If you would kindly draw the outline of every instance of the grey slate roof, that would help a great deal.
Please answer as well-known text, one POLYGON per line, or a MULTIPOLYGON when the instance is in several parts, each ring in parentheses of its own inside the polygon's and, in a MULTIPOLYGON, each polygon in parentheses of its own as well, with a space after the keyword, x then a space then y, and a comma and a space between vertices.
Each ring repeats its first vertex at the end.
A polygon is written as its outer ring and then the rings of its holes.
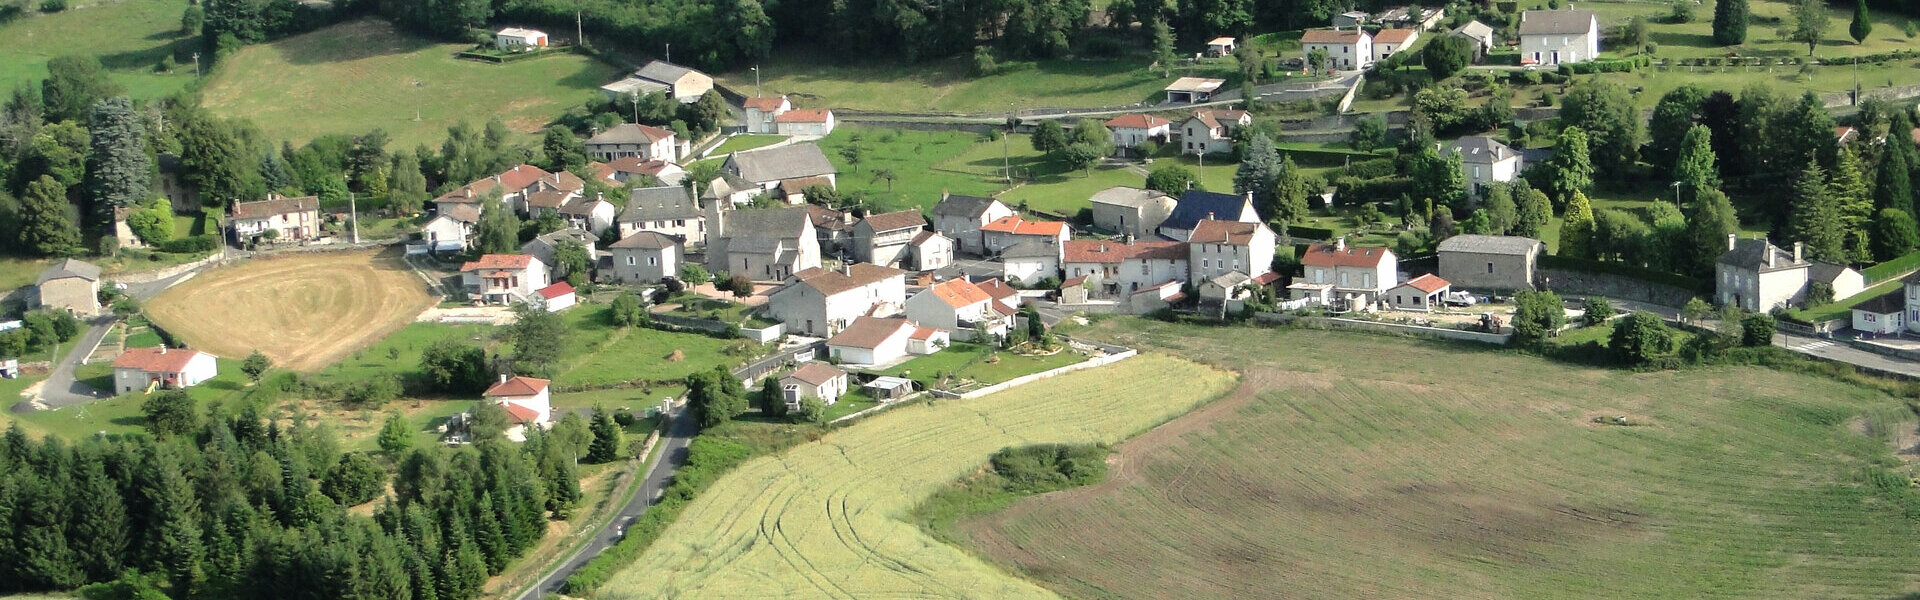
POLYGON ((1854 306, 1851 310, 1866 312, 1873 314, 1891 314, 1903 312, 1905 305, 1905 289, 1898 289, 1873 298, 1854 306))
POLYGON ((41 273, 35 285, 43 284, 50 280, 71 277, 75 277, 90 281, 96 281, 100 279, 101 269, 97 265, 71 258, 67 258, 55 263, 41 273))
POLYGON ((693 70, 689 68, 659 60, 654 60, 645 65, 635 72, 635 76, 654 81, 671 84, 693 70))
POLYGON ((630 222, 675 219, 688 219, 699 218, 703 216, 698 204, 691 196, 689 191, 684 186, 661 186, 633 189, 626 207, 619 216, 621 222, 630 222))
POLYGON ((1235 287, 1251 280, 1248 275, 1239 271, 1230 271, 1221 275, 1212 278, 1207 281, 1220 287, 1230 290, 1235 287))
POLYGON ((1469 36, 1473 38, 1480 39, 1490 38, 1495 31, 1489 26, 1476 20, 1467 23, 1453 30, 1453 32, 1469 36))
POLYGON ((1166 194, 1157 190, 1151 190, 1122 186, 1116 186, 1094 194, 1090 200, 1092 204, 1104 204, 1122 206, 1132 208, 1140 208, 1159 198, 1167 196, 1166 194))
POLYGON ((969 218, 979 218, 991 204, 997 201, 993 198, 955 194, 947 194, 931 211, 936 216, 947 216, 969 218))
POLYGON ((832 174, 837 171, 817 145, 809 143, 733 153, 727 161, 729 169, 750 182, 759 183, 832 174))
POLYGON ((1717 262, 1760 272, 1766 272, 1807 267, 1808 263, 1804 261, 1795 264, 1791 252, 1782 249, 1763 239, 1738 239, 1734 248, 1718 257, 1717 262), (1775 266, 1767 267, 1768 253, 1772 253, 1775 266))
POLYGON ((722 235, 729 240, 728 251, 755 251, 744 249, 751 244, 748 240, 797 240, 807 225, 810 216, 805 210, 797 207, 735 210, 725 214, 722 235))
POLYGON ((1056 240, 1052 238, 1037 238, 1020 242, 1009 247, 1000 253, 1002 258, 1038 258, 1042 257, 1059 259, 1061 255, 1061 250, 1056 240))
POLYGON ((1467 234, 1454 236, 1441 242, 1437 248, 1439 252, 1459 252, 1485 254, 1516 255, 1524 255, 1541 246, 1541 242, 1530 238, 1515 236, 1496 236, 1467 234))
POLYGON ((1230 220, 1239 219, 1247 199, 1243 196, 1194 190, 1188 190, 1181 195, 1176 206, 1168 218, 1160 224, 1161 228, 1184 230, 1194 229, 1200 221, 1208 219, 1230 220))
POLYGON ((1462 161, 1468 163, 1492 164, 1518 155, 1512 148, 1490 137, 1484 136, 1467 136, 1458 139, 1449 147, 1449 151, 1461 154, 1462 161))
POLYGON ((1522 12, 1522 20, 1519 27, 1519 35, 1574 35, 1588 33, 1596 17, 1594 11, 1578 10, 1531 10, 1522 12))
POLYGON ((557 248, 562 240, 571 239, 583 244, 590 255, 595 254, 595 249, 598 239, 589 232, 577 229, 567 228, 538 236, 523 246, 522 253, 532 254, 527 249, 536 244, 543 245, 549 248, 557 248))
POLYGON ((622 123, 596 135, 586 141, 587 145, 614 144, 648 144, 671 137, 675 135, 671 130, 646 125, 631 123, 622 123))
POLYGON ((1809 274, 1810 280, 1823 282, 1831 284, 1845 271, 1849 270, 1849 266, 1813 259, 1809 274))
POLYGON ((610 249, 665 248, 679 245, 680 241, 676 237, 655 231, 639 231, 609 246, 610 249))

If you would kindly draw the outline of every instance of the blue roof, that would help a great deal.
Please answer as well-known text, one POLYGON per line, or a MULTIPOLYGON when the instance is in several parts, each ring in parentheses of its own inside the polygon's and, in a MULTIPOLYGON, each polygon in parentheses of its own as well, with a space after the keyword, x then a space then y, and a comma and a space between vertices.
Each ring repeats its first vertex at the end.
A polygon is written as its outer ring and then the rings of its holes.
POLYGON ((1161 223, 1160 227, 1184 230, 1194 229, 1200 221, 1211 218, 1221 220, 1237 220, 1243 209, 1245 200, 1243 196, 1195 190, 1187 190, 1180 197, 1173 212, 1161 223))

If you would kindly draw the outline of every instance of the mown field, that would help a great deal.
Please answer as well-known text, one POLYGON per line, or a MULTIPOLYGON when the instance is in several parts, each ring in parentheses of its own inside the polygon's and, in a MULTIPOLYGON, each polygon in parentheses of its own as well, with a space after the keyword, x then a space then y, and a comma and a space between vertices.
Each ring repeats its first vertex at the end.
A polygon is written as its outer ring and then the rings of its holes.
POLYGON ((194 70, 190 54, 197 48, 193 39, 178 36, 181 15, 189 3, 183 0, 105 0, 97 2, 73 2, 67 11, 50 14, 33 12, 0 28, 0 39, 8 40, 4 59, 0 59, 0 89, 10 90, 22 83, 36 84, 47 76, 46 65, 52 58, 65 55, 95 55, 111 72, 112 78, 136 98, 147 99, 162 97, 192 82, 194 70), (155 68, 165 56, 180 53, 178 66, 170 73, 157 73, 155 68))
POLYGON ((1003 446, 1041 442, 1117 441, 1178 415, 1232 387, 1232 374, 1164 355, 1148 354, 1106 367, 1062 376, 971 401, 944 401, 897 408, 778 455, 749 461, 713 484, 635 564, 615 576, 595 597, 610 599, 678 597, 721 598, 815 597, 864 598, 934 597, 1045 598, 1052 594, 948 545, 936 542, 902 519, 911 506, 948 481, 972 471, 1003 446))
POLYGON ((1912 591, 1920 499, 1907 483, 1913 469, 1891 450, 1915 443, 1913 416, 1898 399, 1849 384, 1749 367, 1646 373, 1571 367, 1521 355, 1413 340, 1320 331, 1205 328, 1111 320, 1089 334, 1176 350, 1242 372, 1241 385, 1231 396, 1119 446, 1108 483, 1021 500, 1006 511, 960 524, 970 549, 1067 597, 1530 598, 1903 598, 1912 591), (1632 426, 1597 425, 1600 417, 1625 416, 1632 426))
POLYGON ((468 45, 434 43, 399 31, 386 21, 369 18, 246 48, 226 59, 204 88, 205 105, 220 115, 251 118, 270 138, 290 140, 297 144, 322 134, 360 133, 379 127, 389 132, 393 148, 409 148, 423 143, 436 148, 443 141, 448 127, 464 119, 477 127, 496 116, 529 138, 568 108, 600 95, 597 87, 617 77, 618 69, 577 54, 561 54, 504 64, 455 59, 453 55, 468 45))

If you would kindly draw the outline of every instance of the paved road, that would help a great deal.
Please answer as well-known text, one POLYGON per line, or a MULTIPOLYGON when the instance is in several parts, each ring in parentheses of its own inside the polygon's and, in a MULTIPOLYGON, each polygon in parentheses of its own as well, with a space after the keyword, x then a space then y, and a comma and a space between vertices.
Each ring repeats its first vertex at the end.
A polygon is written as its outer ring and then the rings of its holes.
POLYGON ((1833 340, 1784 334, 1778 334, 1775 338, 1775 344, 1800 353, 1864 367, 1920 378, 1920 363, 1878 354, 1857 348, 1842 340, 1833 340))
MULTIPOLYGON (((108 397, 112 390, 97 390, 78 381, 74 376, 75 369, 99 344, 117 318, 109 314, 93 319, 89 328, 54 366, 42 388, 41 399, 48 409, 58 409, 108 397)), ((148 300, 174 285, 192 277, 193 271, 147 283, 128 284, 126 292, 142 302, 148 300)), ((28 402, 22 401, 12 405, 10 411, 16 413, 29 412, 36 409, 28 402)))
POLYGON ((677 469, 685 464, 688 444, 699 431, 689 408, 683 407, 672 413, 666 432, 658 442, 656 447, 661 456, 646 473, 639 489, 631 501, 616 514, 609 524, 594 533, 592 541, 566 560, 518 598, 522 600, 536 600, 550 593, 559 593, 567 577, 579 568, 617 542, 626 525, 636 520, 650 508, 656 498, 662 493, 677 469))

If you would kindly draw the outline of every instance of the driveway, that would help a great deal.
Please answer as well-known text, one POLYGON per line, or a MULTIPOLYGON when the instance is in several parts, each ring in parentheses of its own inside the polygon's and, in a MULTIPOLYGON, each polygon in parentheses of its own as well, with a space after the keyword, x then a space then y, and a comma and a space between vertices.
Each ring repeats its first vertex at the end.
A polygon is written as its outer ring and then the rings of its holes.
MULTIPOLYGON (((97 317, 91 321, 88 329, 67 348, 67 353, 55 364, 47 379, 42 385, 39 397, 47 409, 57 409, 72 406, 106 397, 107 393, 78 382, 74 376, 75 369, 83 359, 92 353, 117 319, 111 315, 97 317)), ((18 413, 32 412, 37 409, 30 401, 21 401, 12 405, 11 412, 18 413)))

